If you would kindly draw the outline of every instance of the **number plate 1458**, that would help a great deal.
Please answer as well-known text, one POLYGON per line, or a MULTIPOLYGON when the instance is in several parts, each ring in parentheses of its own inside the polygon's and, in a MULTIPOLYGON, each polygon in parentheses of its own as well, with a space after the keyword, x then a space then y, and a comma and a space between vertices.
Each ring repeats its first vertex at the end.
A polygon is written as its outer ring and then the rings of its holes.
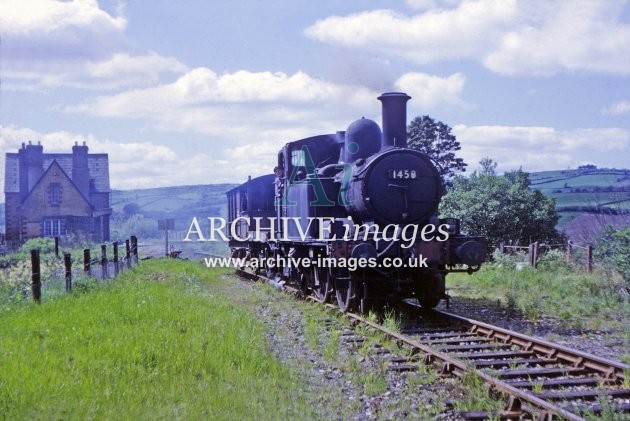
POLYGON ((389 169, 388 172, 388 178, 391 179, 415 179, 417 178, 417 174, 416 170, 406 169, 389 169))

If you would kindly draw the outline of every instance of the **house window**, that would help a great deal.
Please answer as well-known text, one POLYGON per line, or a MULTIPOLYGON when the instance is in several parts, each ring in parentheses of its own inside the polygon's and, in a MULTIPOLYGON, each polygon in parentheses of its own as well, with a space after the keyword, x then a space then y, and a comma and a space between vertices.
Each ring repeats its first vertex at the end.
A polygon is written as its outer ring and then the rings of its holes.
POLYGON ((50 186, 50 206, 59 206, 61 201, 61 187, 59 183, 51 183, 50 186))
POLYGON ((43 226, 44 236, 49 237, 57 237, 63 235, 65 230, 65 221, 62 219, 43 219, 43 226))

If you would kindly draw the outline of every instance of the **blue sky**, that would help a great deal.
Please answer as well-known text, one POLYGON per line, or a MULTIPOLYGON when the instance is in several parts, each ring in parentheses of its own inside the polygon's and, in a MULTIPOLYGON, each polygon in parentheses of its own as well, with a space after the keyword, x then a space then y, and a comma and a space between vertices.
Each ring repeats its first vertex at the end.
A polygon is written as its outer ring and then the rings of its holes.
POLYGON ((41 141, 47 152, 67 152, 75 141, 86 141, 92 152, 109 152, 112 188, 129 188, 242 181, 247 177, 271 172, 278 149, 292 139, 345 129, 353 120, 364 116, 380 122, 380 104, 375 98, 383 91, 406 91, 411 97, 407 118, 427 114, 451 126, 462 146, 460 154, 473 170, 485 155, 498 162, 500 171, 520 168, 529 171, 567 168, 591 162, 601 167, 630 167, 630 5, 628 1, 466 0, 345 0, 293 1, 287 0, 199 1, 0 0, 0 144, 5 152, 15 152, 22 142, 41 141))

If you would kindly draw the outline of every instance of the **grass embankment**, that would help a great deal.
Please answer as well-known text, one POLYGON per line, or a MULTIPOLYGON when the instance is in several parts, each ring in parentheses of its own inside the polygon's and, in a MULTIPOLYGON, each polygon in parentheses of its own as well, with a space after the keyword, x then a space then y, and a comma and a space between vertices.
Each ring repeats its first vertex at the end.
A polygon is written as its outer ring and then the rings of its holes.
POLYGON ((594 329, 616 328, 626 326, 630 317, 630 308, 628 301, 628 283, 617 274, 600 271, 589 274, 582 271, 565 262, 561 253, 550 253, 542 258, 535 270, 528 266, 517 271, 514 260, 507 256, 499 259, 494 263, 485 264, 480 271, 471 276, 459 274, 449 277, 449 283, 456 295, 494 300, 498 300, 510 309, 522 312, 524 316, 533 321, 545 316, 555 317, 570 327, 594 329))
POLYGON ((101 419, 166 418, 251 419, 261 414, 270 419, 294 418, 311 412, 296 391, 303 389, 298 380, 268 352, 263 326, 249 314, 218 296, 209 295, 207 285, 217 281, 221 272, 205 269, 195 264, 161 260, 147 262, 112 283, 96 287, 88 293, 75 293, 40 304, 18 304, 0 310, 0 419, 45 419, 96 418, 101 419))

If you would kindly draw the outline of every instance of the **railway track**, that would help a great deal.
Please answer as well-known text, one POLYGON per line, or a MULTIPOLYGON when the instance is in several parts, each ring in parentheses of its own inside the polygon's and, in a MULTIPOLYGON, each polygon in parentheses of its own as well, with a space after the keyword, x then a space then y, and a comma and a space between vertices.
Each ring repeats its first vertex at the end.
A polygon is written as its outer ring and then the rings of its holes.
MULTIPOLYGON (((408 358, 395 357, 390 359, 389 370, 401 371, 416 370, 419 362, 437 365, 441 375, 463 376, 468 373, 475 373, 496 393, 506 396, 507 400, 504 410, 497 414, 476 411, 459 414, 464 418, 471 419, 499 418, 504 419, 534 419, 549 420, 554 419, 583 420, 585 416, 601 414, 605 410, 613 410, 630 418, 630 366, 571 349, 566 347, 471 319, 441 311, 436 311, 421 316, 416 304, 409 302, 409 312, 419 316, 402 325, 400 332, 392 331, 357 314, 343 313, 355 323, 366 325, 412 350, 413 356, 408 358)), ((238 275, 251 280, 266 280, 290 292, 299 293, 296 289, 281 286, 273 281, 239 269, 238 275)), ((328 308, 337 309, 333 304, 325 304, 328 308)))

